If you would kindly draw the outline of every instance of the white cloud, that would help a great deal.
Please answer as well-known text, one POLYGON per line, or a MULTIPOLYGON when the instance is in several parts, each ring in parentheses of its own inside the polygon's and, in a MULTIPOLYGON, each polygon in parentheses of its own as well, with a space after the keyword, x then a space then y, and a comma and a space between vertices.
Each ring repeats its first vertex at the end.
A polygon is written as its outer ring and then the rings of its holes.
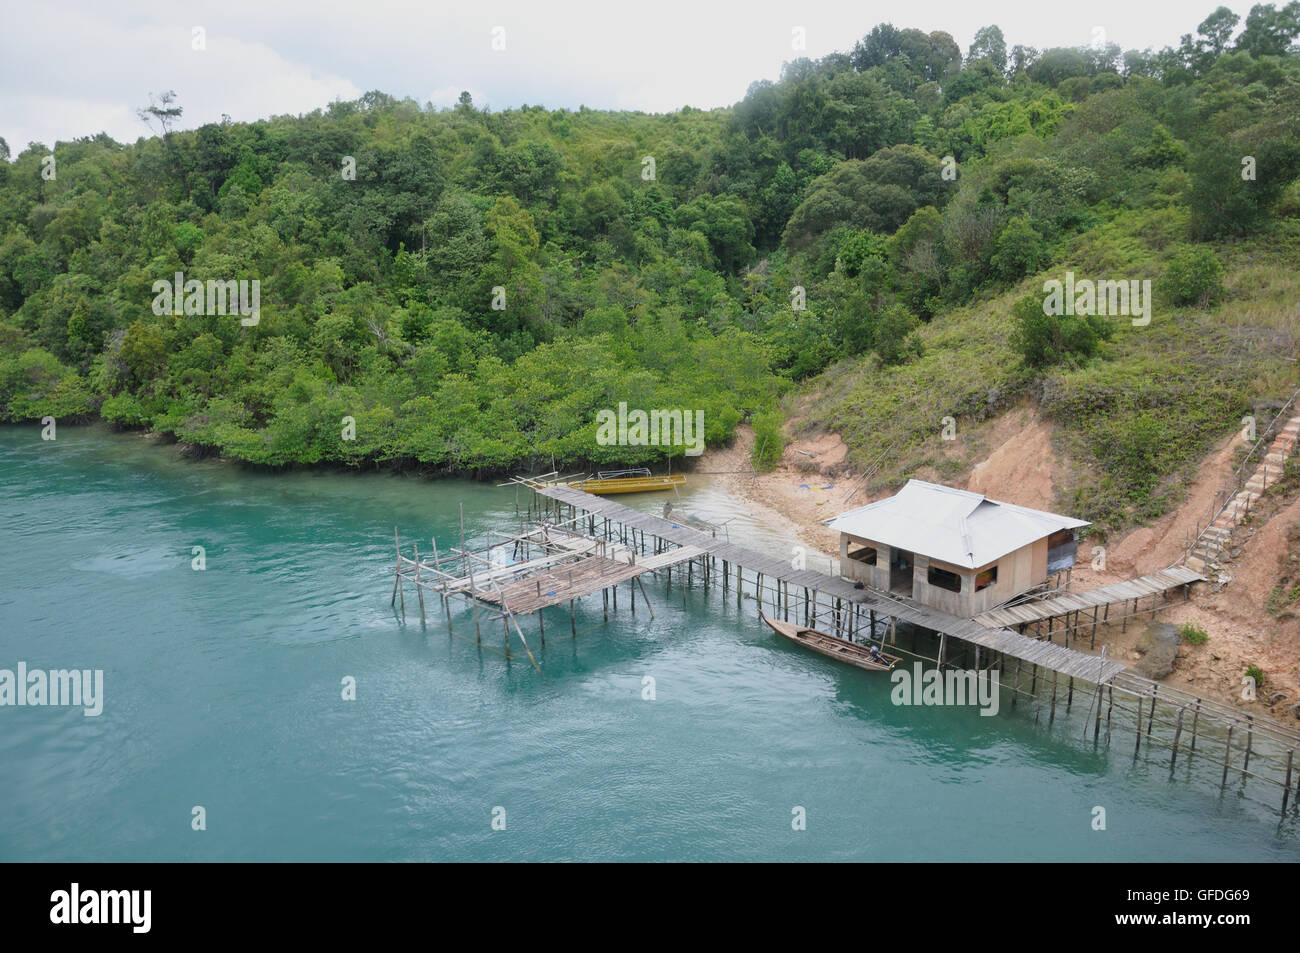
MULTIPOLYGON (((907 8, 839 0, 751 0, 729 4, 682 0, 619 4, 603 0, 487 0, 468 4, 446 0, 200 0, 182 6, 165 0, 48 0, 9 7, 0 44, 0 131, 16 153, 32 138, 50 142, 103 131, 130 142, 147 130, 133 116, 151 93, 174 88, 185 111, 183 128, 229 116, 237 120, 308 111, 371 89, 448 106, 467 88, 478 105, 621 108, 666 112, 688 104, 705 109, 737 102, 755 79, 776 79, 785 60, 848 49, 878 22, 950 32, 964 51, 977 28, 996 22, 1011 45, 1087 45, 1098 25, 1123 48, 1174 45, 1217 5, 1210 0, 1199 10, 1177 0, 1138 5, 1128 0, 1095 0, 1086 5, 1054 5, 1035 0, 937 0, 907 8), (193 26, 205 27, 208 49, 196 53, 190 46, 193 26), (492 27, 506 29, 507 50, 491 51, 492 27), (791 49, 791 29, 806 30, 807 50, 791 49)), ((1234 0, 1229 5, 1244 17, 1252 2, 1234 0)))
POLYGON ((149 133, 135 111, 148 103, 150 94, 172 89, 184 111, 182 125, 187 128, 219 120, 224 113, 237 120, 252 120, 274 114, 306 112, 337 98, 352 99, 362 92, 347 79, 289 60, 258 40, 206 28, 206 49, 196 50, 191 47, 191 28, 183 24, 125 24, 101 19, 102 13, 75 13, 40 6, 24 12, 25 26, 56 41, 45 48, 29 41, 16 50, 0 50, 0 75, 7 103, 0 125, 0 131, 15 154, 33 140, 50 145, 56 140, 106 132, 115 139, 129 142, 149 133))

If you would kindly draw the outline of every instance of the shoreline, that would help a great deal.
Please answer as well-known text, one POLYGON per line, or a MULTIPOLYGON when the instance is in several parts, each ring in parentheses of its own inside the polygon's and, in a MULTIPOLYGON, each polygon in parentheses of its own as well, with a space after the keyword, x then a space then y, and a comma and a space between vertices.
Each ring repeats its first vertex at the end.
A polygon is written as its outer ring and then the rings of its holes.
MULTIPOLYGON (((1149 621, 1198 625, 1211 634, 1208 644, 1180 644, 1173 670, 1154 680, 1289 723, 1300 711, 1292 708, 1300 698, 1300 648, 1280 633, 1288 620, 1272 617, 1263 606, 1270 584, 1272 550, 1285 523, 1300 516, 1300 500, 1280 503, 1261 526, 1241 542, 1243 554, 1230 569, 1236 584, 1227 589, 1212 582, 1199 584, 1190 601, 1165 605, 1154 619, 1140 619, 1125 628, 1115 624, 1098 627, 1098 649, 1085 653, 1097 655, 1104 644, 1111 658, 1136 668, 1147 652, 1143 639, 1149 621), (1249 665, 1259 665, 1268 676, 1255 703, 1242 703, 1241 679, 1249 665)), ((821 521, 888 494, 859 492, 846 504, 857 477, 825 477, 810 468, 798 471, 784 461, 771 471, 756 475, 749 461, 754 438, 748 425, 740 424, 730 445, 705 451, 685 473, 710 481, 765 528, 807 549, 810 568, 836 575, 839 540, 821 521)), ((1131 529, 1108 546, 1112 562, 1105 572, 1092 569, 1082 549, 1072 582, 1074 591, 1115 583, 1163 566, 1155 566, 1186 519, 1186 512, 1197 508, 1198 490, 1215 486, 1216 469, 1231 460, 1229 440, 1213 454, 1182 505, 1151 525, 1131 529)), ((415 477, 425 481, 466 480, 491 486, 492 476, 486 474, 434 472, 379 463, 373 468, 336 463, 293 464, 277 467, 245 462, 218 454, 195 455, 186 451, 189 445, 150 431, 117 429, 103 420, 74 425, 76 429, 166 449, 170 458, 180 461, 231 466, 266 475, 317 472, 415 477)))
MULTIPOLYGON (((1109 657, 1139 672, 1151 647, 1144 642, 1149 623, 1196 624, 1210 633, 1210 641, 1196 646, 1181 640, 1172 670, 1151 680, 1238 707, 1242 712, 1264 715, 1288 726, 1300 718, 1300 708, 1292 708, 1300 699, 1300 656, 1277 635, 1284 621, 1267 615, 1252 591, 1267 574, 1271 550, 1256 551, 1268 541, 1268 534, 1252 533, 1241 545, 1251 550, 1231 569, 1238 586, 1230 591, 1210 580, 1196 585, 1190 600, 1164 603, 1156 614, 1130 619, 1129 624, 1103 623, 1097 627, 1096 649, 1071 644, 1084 654, 1099 655, 1105 646, 1109 657), (1249 665, 1259 665, 1268 676, 1254 703, 1242 699, 1241 680, 1249 665)), ((719 486, 771 528, 838 560, 838 539, 820 521, 889 494, 857 494, 845 504, 857 476, 849 473, 844 481, 793 469, 784 461, 771 471, 756 475, 748 465, 753 432, 741 424, 731 446, 706 453, 719 486)), ((1090 545, 1082 543, 1070 588, 1075 592, 1107 585, 1160 569, 1190 513, 1197 514, 1205 489, 1216 487, 1216 468, 1231 465, 1231 438, 1213 452, 1207 471, 1189 489, 1188 499, 1153 524, 1132 528, 1107 544, 1113 556, 1106 570, 1094 570, 1089 561, 1090 545)), ((1266 526, 1300 516, 1300 500, 1279 505, 1266 526)), ((977 464, 969 482, 976 484, 985 470, 977 464)), ((965 488, 984 493, 986 488, 972 485, 965 488)), ((1041 481, 1036 482, 1032 491, 1042 493, 1041 481)), ((1008 501, 1034 505, 1013 498, 1008 501)))

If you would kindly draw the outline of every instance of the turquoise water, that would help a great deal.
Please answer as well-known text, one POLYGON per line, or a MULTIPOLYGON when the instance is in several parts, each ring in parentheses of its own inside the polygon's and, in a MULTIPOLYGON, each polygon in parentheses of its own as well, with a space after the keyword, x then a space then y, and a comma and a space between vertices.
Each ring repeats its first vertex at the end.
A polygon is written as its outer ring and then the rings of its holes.
MULTIPOLYGON (((448 634, 438 611, 422 626, 409 589, 405 623, 390 607, 393 526, 408 540, 457 542, 457 503, 464 503, 468 539, 516 524, 513 489, 379 474, 251 473, 217 462, 190 462, 137 436, 63 427, 54 442, 41 442, 38 427, 0 429, 0 668, 103 668, 106 700, 99 718, 68 708, 0 707, 0 860, 300 859, 419 860, 744 859, 1294 860, 1300 857, 1300 822, 1278 816, 1272 791, 1252 791, 1181 763, 1172 780, 1164 757, 1134 759, 1127 742, 1098 750, 1080 737, 1085 706, 1051 724, 1027 705, 982 718, 975 709, 894 707, 887 682, 784 645, 758 622, 753 601, 695 591, 646 582, 656 617, 628 612, 624 587, 616 616, 602 629, 599 597, 579 606, 579 638, 570 640, 567 610, 548 616, 549 646, 540 651, 535 619, 523 625, 545 674, 448 634), (1107 831, 1091 830, 1092 808, 1106 808, 1107 831), (206 547, 206 570, 191 569, 193 546, 206 547), (207 830, 190 829, 195 805, 206 809, 207 830), (346 676, 357 679, 357 700, 340 698, 346 676), (806 809, 807 830, 791 829, 795 806, 806 809), (655 678, 655 700, 641 699, 645 675, 655 678), (491 828, 497 807, 505 809, 505 830, 491 828)), ((733 540, 786 553, 790 544, 702 479, 684 501, 693 513, 729 522, 733 540)), ((460 635, 474 631, 467 609, 454 620, 460 635)), ((500 649, 499 622, 485 631, 486 643, 500 649)))

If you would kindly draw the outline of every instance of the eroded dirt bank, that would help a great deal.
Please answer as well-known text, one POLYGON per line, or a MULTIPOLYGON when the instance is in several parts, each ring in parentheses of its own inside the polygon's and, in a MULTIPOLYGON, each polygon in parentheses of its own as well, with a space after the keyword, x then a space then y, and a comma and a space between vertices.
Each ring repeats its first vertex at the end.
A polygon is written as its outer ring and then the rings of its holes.
MULTIPOLYGON (((1207 631, 1210 641, 1200 646, 1183 643, 1172 672, 1160 681, 1289 722, 1300 709, 1291 710, 1300 700, 1300 617, 1269 612, 1269 602, 1280 577, 1279 560, 1296 560, 1294 526, 1300 526, 1300 499, 1268 499, 1249 525, 1238 530, 1233 545, 1239 549, 1222 579, 1196 586, 1190 601, 1171 603, 1156 618, 1177 624, 1192 623, 1207 631), (1241 678, 1252 664, 1263 670, 1267 680, 1255 703, 1241 699, 1241 678)), ((848 448, 836 434, 791 438, 778 468, 756 475, 751 467, 752 431, 742 426, 730 447, 708 451, 696 468, 751 507, 756 516, 828 554, 837 553, 838 541, 821 521, 888 494, 853 492, 859 476, 846 463, 848 448)), ((1223 440, 1206 456, 1181 505, 1156 522, 1105 541, 1104 562, 1085 539, 1070 587, 1077 592, 1163 569, 1179 561, 1213 504, 1215 495, 1230 480, 1236 436, 1223 440)), ((941 480, 933 473, 918 473, 916 477, 959 486, 1011 503, 1056 510, 1058 453, 1053 447, 1051 425, 1026 403, 984 423, 976 437, 983 452, 960 480, 941 480)), ((1130 622, 1125 631, 1118 623, 1098 628, 1097 646, 1106 645, 1109 656, 1132 665, 1141 660, 1140 641, 1146 622, 1130 622)))

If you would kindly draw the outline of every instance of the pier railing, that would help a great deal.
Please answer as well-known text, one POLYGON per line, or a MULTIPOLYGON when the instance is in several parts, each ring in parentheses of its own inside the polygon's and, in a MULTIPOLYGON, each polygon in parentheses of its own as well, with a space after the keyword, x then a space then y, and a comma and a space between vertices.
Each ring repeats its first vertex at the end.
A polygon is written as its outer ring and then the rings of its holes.
MULTIPOLYGON (((1229 485, 1216 492, 1204 522, 1198 519, 1194 529, 1192 538, 1175 565, 1180 565, 1192 556, 1204 537, 1241 491, 1248 480, 1247 467, 1253 462, 1257 468, 1263 458, 1257 456, 1260 450, 1269 445, 1276 434, 1277 425, 1295 405, 1300 393, 1300 387, 1289 397, 1259 436, 1231 475, 1229 485)), ((1207 550, 1205 560, 1206 566, 1221 556, 1226 540, 1216 540, 1212 551, 1207 550)))

